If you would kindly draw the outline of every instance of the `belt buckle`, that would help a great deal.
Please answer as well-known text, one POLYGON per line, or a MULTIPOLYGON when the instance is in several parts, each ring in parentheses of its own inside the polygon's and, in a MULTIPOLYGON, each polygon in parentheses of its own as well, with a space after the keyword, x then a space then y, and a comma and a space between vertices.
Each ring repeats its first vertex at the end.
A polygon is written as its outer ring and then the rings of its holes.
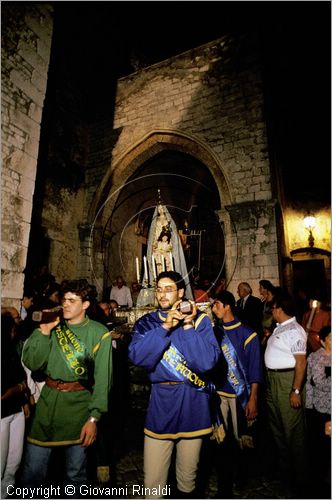
POLYGON ((63 385, 65 382, 59 379, 57 379, 56 382, 56 389, 61 392, 69 392, 68 389, 64 389, 60 387, 62 383, 63 385))

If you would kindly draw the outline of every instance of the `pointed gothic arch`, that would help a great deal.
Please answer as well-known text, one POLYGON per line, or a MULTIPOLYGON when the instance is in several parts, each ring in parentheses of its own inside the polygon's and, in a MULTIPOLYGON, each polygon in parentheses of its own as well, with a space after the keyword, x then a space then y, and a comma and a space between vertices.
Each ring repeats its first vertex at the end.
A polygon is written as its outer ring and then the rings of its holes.
POLYGON ((154 130, 129 147, 126 151, 114 159, 103 179, 92 203, 90 213, 90 224, 100 216, 102 212, 109 214, 112 210, 115 204, 118 194, 125 185, 128 180, 142 164, 160 152, 166 150, 175 150, 186 153, 192 156, 203 163, 210 171, 215 181, 219 194, 222 206, 231 204, 231 194, 219 160, 211 147, 194 136, 177 131, 169 130, 154 130), (109 208, 105 211, 106 204, 109 208))
POLYGON ((171 151, 184 154, 206 168, 213 183, 215 194, 218 198, 218 207, 230 203, 230 192, 218 159, 210 147, 192 136, 175 131, 155 130, 130 147, 120 156, 114 159, 114 163, 110 167, 101 184, 90 211, 94 219, 90 219, 92 242, 91 249, 94 255, 93 262, 106 260, 103 254, 104 243, 101 239, 101 235, 107 239, 107 231, 112 239, 112 233, 105 228, 112 218, 118 202, 122 194, 135 177, 135 173, 150 160, 154 159, 161 153, 171 151), (95 258, 97 253, 101 254, 99 258, 95 258))

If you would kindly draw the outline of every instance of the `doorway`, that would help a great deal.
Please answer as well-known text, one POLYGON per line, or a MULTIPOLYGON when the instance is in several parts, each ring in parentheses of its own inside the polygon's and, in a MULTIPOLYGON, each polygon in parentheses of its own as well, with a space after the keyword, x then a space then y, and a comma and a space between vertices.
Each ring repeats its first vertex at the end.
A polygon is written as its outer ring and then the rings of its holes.
POLYGON ((327 287, 325 271, 324 260, 322 259, 313 259, 309 260, 305 260, 293 261, 293 274, 294 290, 296 295, 301 289, 307 292, 308 296, 315 297, 320 297, 325 301, 327 298, 327 287))

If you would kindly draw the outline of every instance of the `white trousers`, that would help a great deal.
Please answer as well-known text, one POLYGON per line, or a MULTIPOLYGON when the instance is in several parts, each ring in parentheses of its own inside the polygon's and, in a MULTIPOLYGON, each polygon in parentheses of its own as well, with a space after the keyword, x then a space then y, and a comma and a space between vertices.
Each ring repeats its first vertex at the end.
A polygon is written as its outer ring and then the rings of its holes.
POLYGON ((155 439, 145 436, 144 443, 144 485, 147 490, 144 498, 162 498, 163 494, 153 493, 152 489, 156 489, 160 490, 166 486, 173 448, 176 446, 176 474, 177 486, 180 491, 187 493, 192 492, 195 488, 195 483, 202 442, 202 438, 171 440, 163 440, 155 439))
POLYGON ((221 412, 224 420, 226 431, 228 430, 228 417, 230 411, 231 415, 234 436, 237 440, 239 439, 238 432, 237 415, 236 398, 228 397, 224 396, 220 396, 220 401, 221 399, 220 406, 221 412))
POLYGON ((10 415, 1 419, 1 498, 8 498, 7 487, 15 484, 15 475, 20 465, 22 457, 24 443, 25 421, 23 410, 21 412, 10 415))

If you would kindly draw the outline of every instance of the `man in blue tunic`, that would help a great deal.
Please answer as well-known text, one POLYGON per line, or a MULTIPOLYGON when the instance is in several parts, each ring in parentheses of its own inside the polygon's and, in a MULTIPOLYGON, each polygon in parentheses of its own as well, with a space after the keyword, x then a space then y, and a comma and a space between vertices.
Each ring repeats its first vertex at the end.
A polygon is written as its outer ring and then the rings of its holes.
POLYGON ((173 447, 176 446, 176 474, 178 493, 177 498, 191 498, 195 489, 196 476, 203 436, 211 433, 211 424, 207 384, 202 375, 215 365, 220 355, 220 349, 214 334, 211 322, 207 315, 198 311, 194 302, 190 301, 190 312, 183 312, 182 307, 185 290, 185 283, 181 275, 174 271, 164 271, 157 276, 156 296, 159 306, 159 310, 145 315, 137 321, 134 327, 132 341, 129 347, 129 358, 133 363, 146 369, 152 385, 144 432, 145 436, 144 447, 144 493, 146 498, 160 498, 169 493, 167 481, 173 447))
POLYGON ((236 466, 240 474, 239 481, 243 483, 246 466, 243 462, 243 454, 238 454, 239 449, 254 447, 250 428, 258 413, 258 387, 263 381, 263 372, 259 338, 256 332, 250 327, 243 325, 235 315, 235 296, 230 292, 225 290, 216 295, 212 308, 212 313, 220 320, 220 325, 215 325, 215 333, 221 345, 222 355, 217 366, 213 370, 213 381, 216 386, 216 390, 220 397, 220 407, 226 429, 226 437, 220 448, 220 453, 216 462, 218 478, 218 498, 233 498, 233 484, 236 466))

